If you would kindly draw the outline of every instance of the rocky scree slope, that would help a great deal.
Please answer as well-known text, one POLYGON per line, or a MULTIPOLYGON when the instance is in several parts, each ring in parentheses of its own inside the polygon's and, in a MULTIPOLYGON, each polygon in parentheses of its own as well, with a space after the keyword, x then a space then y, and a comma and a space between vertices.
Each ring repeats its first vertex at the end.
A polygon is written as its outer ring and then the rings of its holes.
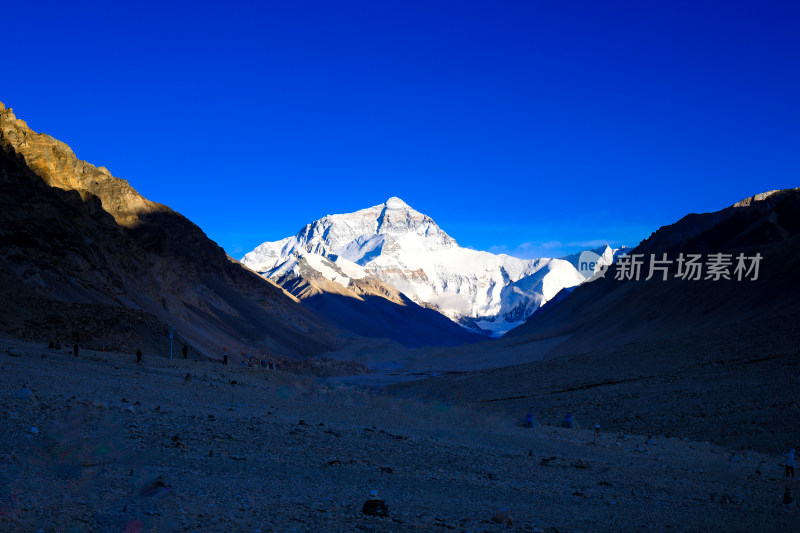
POLYGON ((127 354, 87 351, 77 358, 33 343, 7 342, 0 338, 0 414, 4 423, 0 438, 0 531, 140 531, 144 530, 353 532, 358 531, 509 531, 506 517, 513 519, 513 531, 545 532, 560 531, 793 531, 799 507, 781 504, 786 484, 778 453, 732 452, 710 444, 648 434, 570 429, 541 425, 533 430, 513 424, 517 417, 491 416, 451 403, 449 390, 440 388, 424 399, 409 398, 271 371, 217 365, 208 362, 149 360, 139 367, 127 354), (373 489, 388 506, 388 518, 364 515, 362 508, 373 489))

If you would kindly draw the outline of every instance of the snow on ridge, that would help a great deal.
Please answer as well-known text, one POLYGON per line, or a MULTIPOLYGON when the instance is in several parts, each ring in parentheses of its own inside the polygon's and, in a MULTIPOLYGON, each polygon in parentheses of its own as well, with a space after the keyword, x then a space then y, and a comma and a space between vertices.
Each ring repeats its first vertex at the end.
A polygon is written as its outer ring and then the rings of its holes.
POLYGON ((398 197, 392 197, 381 204, 350 213, 326 216, 305 226, 294 236, 273 242, 265 242, 243 257, 241 263, 274 280, 288 274, 301 275, 304 268, 311 268, 319 275, 346 286, 352 279, 373 276, 394 287, 418 303, 436 308, 443 314, 466 327, 484 323, 497 336, 520 323, 563 288, 580 284, 585 280, 570 261, 559 259, 526 259, 463 248, 429 217, 415 210, 398 197))
MULTIPOLYGON (((592 274, 585 276, 586 280, 599 271, 615 262, 619 256, 624 255, 630 252, 631 248, 623 245, 618 248, 613 248, 607 243, 599 247, 585 251, 591 252, 599 256, 592 274)), ((581 271, 581 267, 579 264, 580 257, 583 252, 578 252, 559 259, 570 262, 575 268, 581 271)))
POLYGON ((367 276, 366 272, 360 265, 345 258, 339 256, 334 262, 336 266, 340 270, 350 279, 362 279, 367 276))

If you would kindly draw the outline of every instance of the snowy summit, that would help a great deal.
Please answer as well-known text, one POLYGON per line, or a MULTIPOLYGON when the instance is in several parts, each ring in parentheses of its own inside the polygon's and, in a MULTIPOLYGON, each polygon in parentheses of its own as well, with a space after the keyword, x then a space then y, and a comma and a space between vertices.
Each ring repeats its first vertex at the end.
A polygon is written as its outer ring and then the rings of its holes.
POLYGON ((434 308, 465 327, 500 335, 519 324, 562 289, 580 284, 585 279, 570 262, 558 259, 522 259, 463 248, 428 216, 417 211, 398 197, 392 197, 381 204, 351 213, 326 216, 303 227, 296 235, 274 242, 265 242, 243 257, 241 261, 250 268, 275 281, 314 273, 346 286, 351 280, 372 276, 394 287, 419 304, 434 308))

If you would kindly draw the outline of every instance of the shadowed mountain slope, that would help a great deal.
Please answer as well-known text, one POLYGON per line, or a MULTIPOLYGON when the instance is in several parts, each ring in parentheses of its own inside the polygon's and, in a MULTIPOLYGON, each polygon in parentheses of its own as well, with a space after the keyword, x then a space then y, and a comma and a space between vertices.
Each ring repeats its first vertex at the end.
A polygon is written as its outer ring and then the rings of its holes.
POLYGON ((147 353, 169 353, 169 326, 175 326, 177 334, 203 353, 219 356, 224 345, 233 354, 251 345, 284 357, 307 357, 342 347, 334 329, 278 287, 238 264, 191 222, 169 208, 143 198, 127 182, 76 158, 67 145, 46 135, 34 132, 0 103, 0 222, 0 297, 4 303, 0 312, 0 329, 24 339, 73 341, 132 352, 140 345, 147 353))
POLYGON ((509 333, 504 341, 512 345, 527 344, 534 350, 545 341, 550 341, 540 355, 554 355, 595 349, 671 335, 695 332, 699 329, 712 328, 781 315, 800 313, 800 284, 797 273, 800 262, 800 188, 761 194, 745 200, 719 212, 688 215, 676 223, 659 229, 632 251, 630 255, 641 254, 644 262, 639 280, 617 280, 619 265, 612 266, 603 278, 576 288, 569 296, 544 307, 523 325, 509 333), (730 254, 729 279, 705 279, 708 273, 703 270, 700 281, 676 278, 678 255, 700 254, 704 263, 716 253, 730 254), (761 254, 758 278, 752 281, 752 274, 739 281, 734 271, 739 253, 749 257, 761 254), (650 256, 661 259, 664 253, 671 263, 667 281, 663 281, 661 272, 648 281, 650 256))
POLYGON ((364 337, 389 339, 407 347, 415 347, 442 345, 450 346, 481 341, 487 338, 466 330, 435 310, 422 307, 391 286, 373 277, 353 279, 347 287, 328 279, 309 269, 303 269, 304 275, 288 274, 276 280, 278 284, 310 308, 334 324, 364 337))

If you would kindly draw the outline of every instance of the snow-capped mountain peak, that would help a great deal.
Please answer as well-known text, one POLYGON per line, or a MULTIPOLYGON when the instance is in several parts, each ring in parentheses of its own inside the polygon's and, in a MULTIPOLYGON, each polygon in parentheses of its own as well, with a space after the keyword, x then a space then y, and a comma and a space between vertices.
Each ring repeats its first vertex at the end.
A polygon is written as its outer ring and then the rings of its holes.
POLYGON ((393 196, 388 199, 383 205, 387 208, 396 209, 401 209, 412 210, 410 206, 399 197, 393 196))
POLYGON ((501 334, 521 322, 562 288, 574 286, 585 280, 569 261, 554 259, 523 259, 463 248, 428 216, 414 209, 398 197, 392 197, 381 204, 347 214, 328 215, 303 227, 296 235, 274 242, 266 242, 244 256, 241 263, 279 283, 294 276, 308 276, 310 267, 319 275, 346 286, 350 279, 372 276, 394 287, 419 304, 434 308, 465 326, 501 334))
POLYGON ((306 225, 295 236, 273 242, 264 243, 245 256, 242 261, 256 271, 266 271, 274 267, 279 259, 302 253, 312 253, 325 256, 341 257, 363 266, 378 255, 394 255, 408 252, 433 251, 457 246, 456 241, 448 235, 429 217, 415 210, 398 197, 391 197, 382 204, 351 213, 330 215, 306 225))

